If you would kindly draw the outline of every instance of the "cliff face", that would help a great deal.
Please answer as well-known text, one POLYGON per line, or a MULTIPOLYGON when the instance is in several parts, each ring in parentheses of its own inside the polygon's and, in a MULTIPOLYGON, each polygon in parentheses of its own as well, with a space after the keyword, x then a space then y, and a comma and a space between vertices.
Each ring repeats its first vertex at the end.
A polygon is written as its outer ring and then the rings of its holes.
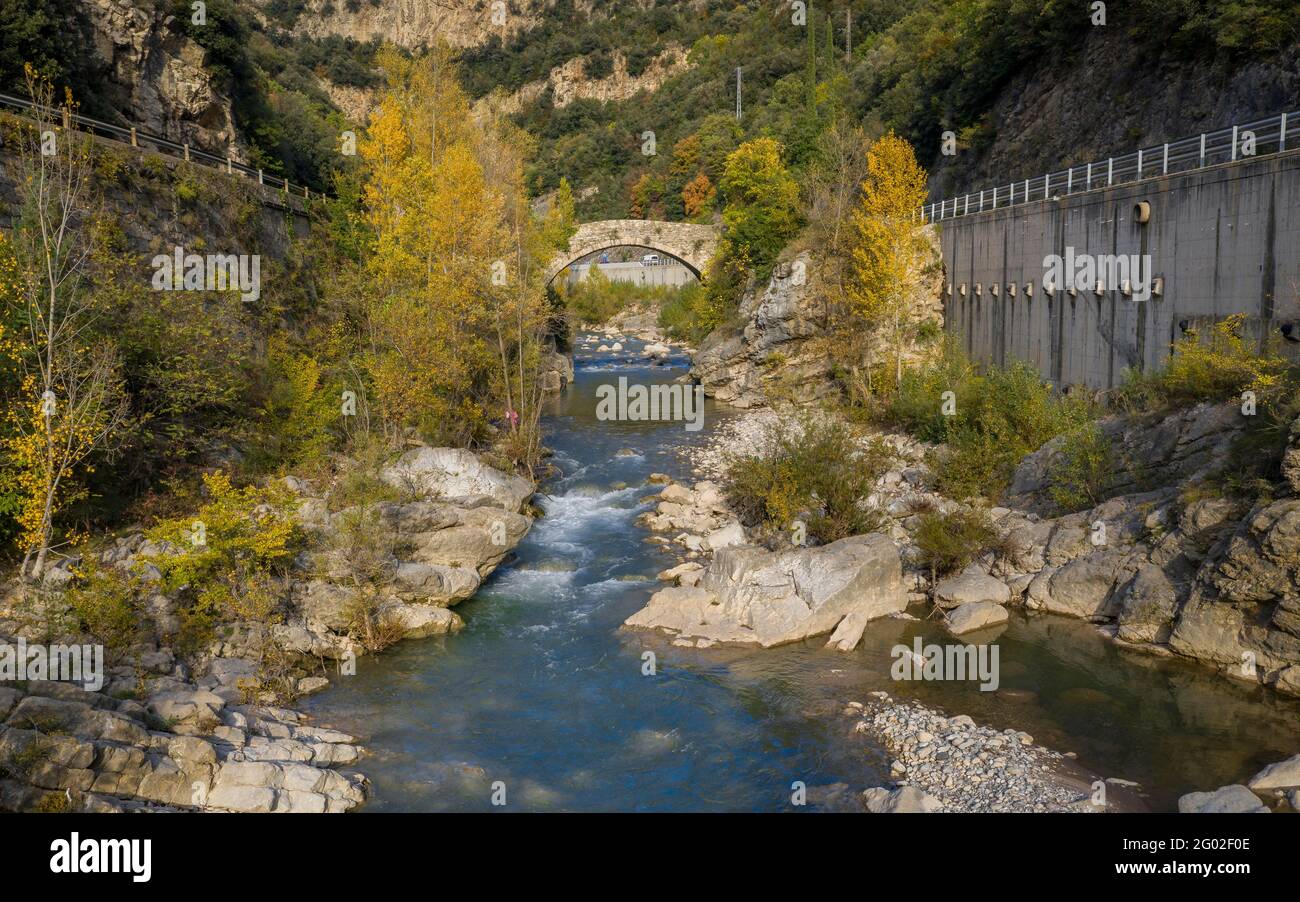
MULTIPOLYGON (((294 33, 312 37, 341 36, 364 42, 377 38, 411 50, 441 40, 456 48, 480 46, 495 34, 507 39, 536 25, 542 13, 552 4, 546 0, 512 0, 495 9, 493 0, 365 0, 351 4, 334 0, 310 0, 294 25, 294 33)), ((266 0, 260 0, 259 5, 264 8, 270 4, 266 0)))
POLYGON ((653 93, 669 79, 690 67, 686 51, 678 45, 672 45, 652 61, 645 71, 636 76, 629 75, 626 56, 620 52, 613 54, 613 71, 605 77, 592 80, 585 75, 585 59, 577 57, 551 69, 547 78, 531 82, 512 94, 495 93, 482 99, 479 104, 507 115, 518 113, 539 100, 549 91, 554 108, 563 108, 576 100, 589 99, 604 103, 626 100, 644 91, 653 93))
POLYGON ((230 98, 221 93, 205 65, 205 50, 175 27, 175 19, 160 9, 144 8, 128 0, 82 0, 81 26, 91 67, 97 74, 97 87, 101 100, 117 112, 118 124, 128 125, 221 155, 229 154, 242 163, 247 157, 236 133, 230 98))
MULTIPOLYGON (((834 367, 829 352, 827 295, 836 289, 832 283, 834 266, 817 263, 809 253, 802 252, 777 265, 768 283, 749 287, 741 298, 736 319, 712 331, 693 358, 691 377, 704 388, 706 395, 737 407, 748 408, 765 406, 781 400, 801 404, 819 400, 839 391, 831 377, 834 367)), ((925 324, 942 324, 942 268, 934 265, 928 269, 909 307, 908 319, 914 330, 925 324)), ((893 360, 893 348, 883 330, 871 336, 873 360, 893 360)), ((904 365, 915 359, 916 346, 903 350, 904 365)))
POLYGON ((952 158, 936 155, 931 161, 932 191, 962 192, 1087 162, 1294 109, 1300 93, 1300 43, 1266 61, 1252 61, 1233 70, 1205 61, 1189 61, 1144 49, 1119 29, 1092 33, 1072 61, 1053 54, 1022 70, 999 93, 987 118, 987 136, 952 158))

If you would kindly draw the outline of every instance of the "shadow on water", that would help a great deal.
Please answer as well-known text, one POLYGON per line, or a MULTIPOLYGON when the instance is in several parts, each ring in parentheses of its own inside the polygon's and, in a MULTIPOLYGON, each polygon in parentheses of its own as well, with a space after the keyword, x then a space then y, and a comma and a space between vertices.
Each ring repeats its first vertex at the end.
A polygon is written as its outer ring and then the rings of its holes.
POLYGON ((641 342, 624 340, 622 352, 595 352, 596 340, 579 345, 576 382, 547 411, 548 441, 561 474, 542 487, 544 512, 515 554, 474 598, 458 607, 468 626, 455 637, 404 642, 379 656, 360 658, 357 672, 304 704, 318 719, 359 735, 370 753, 360 766, 375 786, 369 810, 490 810, 493 782, 503 781, 509 810, 788 811, 793 780, 813 787, 842 781, 858 789, 884 782, 889 758, 848 733, 851 722, 837 716, 843 702, 879 688, 1004 728, 1027 729, 1041 744, 1078 753, 1080 764, 1100 774, 1141 782, 1153 808, 1173 808, 1180 793, 1241 781, 1268 762, 1293 754, 1300 748, 1300 707, 1258 688, 1237 686, 1199 667, 1119 649, 1083 622, 1017 615, 999 637, 1001 684, 996 692, 981 692, 976 683, 893 681, 890 648, 918 636, 942 643, 944 634, 933 623, 887 620, 874 622, 862 647, 851 655, 826 651, 817 640, 770 650, 676 648, 662 637, 618 628, 660 586, 654 574, 674 563, 633 521, 652 506, 651 472, 688 477, 678 452, 737 412, 709 404, 703 432, 687 432, 681 423, 598 422, 595 387, 626 375, 632 382, 665 383, 681 375, 684 357, 658 368, 639 361, 641 342), (642 675, 647 651, 655 653, 657 674, 642 675))

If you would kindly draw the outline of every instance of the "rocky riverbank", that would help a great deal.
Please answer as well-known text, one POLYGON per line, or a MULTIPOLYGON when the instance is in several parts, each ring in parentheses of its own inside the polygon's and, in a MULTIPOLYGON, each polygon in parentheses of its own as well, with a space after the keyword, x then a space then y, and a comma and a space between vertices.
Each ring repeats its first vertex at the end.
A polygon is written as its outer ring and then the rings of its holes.
MULTIPOLYGON (((956 502, 936 492, 928 460, 933 449, 902 435, 885 435, 896 459, 861 503, 883 514, 881 532, 897 542, 909 591, 924 593, 955 636, 990 629, 1005 621, 1007 606, 1089 620, 1120 644, 1150 653, 1183 656, 1213 667, 1229 678, 1266 684, 1285 694, 1300 695, 1300 624, 1294 599, 1300 596, 1300 549, 1296 537, 1300 514, 1300 466, 1292 466, 1282 494, 1249 498, 1217 487, 1245 424, 1236 404, 1204 405, 1170 413, 1108 418, 1100 426, 1111 447, 1113 468, 1101 502, 1085 510, 1061 515, 1050 497, 1052 471, 1063 442, 1055 441, 1022 460, 1003 505, 987 507, 956 502), (917 530, 925 513, 948 515, 963 512, 984 517, 996 536, 987 549, 961 571, 936 581, 918 561, 917 530)), ((728 454, 753 452, 768 427, 789 414, 761 408, 719 430, 711 442, 689 453, 696 475, 709 477, 693 489, 670 486, 672 497, 645 521, 653 528, 686 530, 676 541, 705 557, 709 542, 692 542, 690 535, 732 517, 719 487, 728 454), (708 500, 706 512, 695 499, 708 500)), ((1294 431, 1288 460, 1300 461, 1300 431, 1294 431)))
POLYGON ((865 702, 849 702, 842 715, 854 720, 853 733, 868 736, 890 754, 891 786, 866 789, 859 802, 872 813, 989 812, 1064 812, 1093 813, 1142 807, 1135 794, 1121 781, 1099 781, 1073 764, 1067 755, 1036 745, 1029 734, 1011 729, 999 730, 976 724, 968 715, 949 716, 917 703, 893 700, 886 692, 872 692, 865 702))
POLYGON ((418 447, 372 475, 369 500, 355 502, 340 484, 318 491, 307 481, 287 477, 284 486, 293 500, 282 509, 249 511, 247 517, 291 517, 305 536, 272 612, 258 619, 222 622, 203 648, 181 651, 185 612, 162 587, 160 565, 187 550, 133 531, 51 567, 40 586, 13 580, 0 599, 0 635, 33 642, 72 644, 89 640, 60 630, 69 620, 68 590, 76 587, 88 562, 138 580, 146 598, 138 640, 128 649, 112 649, 103 685, 93 692, 69 683, 37 680, 0 684, 0 810, 89 810, 183 809, 239 811, 344 811, 364 801, 367 783, 362 774, 337 769, 359 762, 362 752, 351 736, 312 725, 285 704, 356 672, 356 659, 399 640, 457 632, 464 623, 451 607, 470 596, 525 535, 533 519, 524 511, 534 488, 530 481, 494 469, 462 449, 418 447))

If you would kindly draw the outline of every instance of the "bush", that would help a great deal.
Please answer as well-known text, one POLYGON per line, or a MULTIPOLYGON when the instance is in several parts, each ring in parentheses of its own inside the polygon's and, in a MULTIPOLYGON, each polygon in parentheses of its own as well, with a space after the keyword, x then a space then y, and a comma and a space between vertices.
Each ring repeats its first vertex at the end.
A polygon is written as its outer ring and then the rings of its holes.
POLYGON ((1065 436, 1051 469, 1051 482, 1049 494, 1055 504, 1065 513, 1088 509, 1105 500, 1105 491, 1112 481, 1115 461, 1111 443, 1094 422, 1079 427, 1065 436))
POLYGON ((680 305, 682 298, 698 290, 698 283, 693 282, 679 288, 664 286, 644 286, 637 283, 611 280, 597 267, 593 266, 582 281, 572 286, 565 286, 562 290, 570 314, 583 324, 604 324, 628 308, 644 302, 658 307, 662 311, 672 305, 680 305))
POLYGON ((728 464, 724 487, 730 504, 747 524, 760 526, 770 534, 791 530, 796 520, 806 523, 808 537, 822 543, 877 530, 882 522, 878 512, 860 504, 889 466, 890 452, 878 439, 864 450, 847 427, 833 420, 808 417, 794 424, 780 423, 768 430, 760 453, 732 458, 728 464))
POLYGON ((146 533, 148 539, 173 551, 154 559, 162 575, 162 591, 176 595, 183 605, 179 612, 182 625, 180 645, 183 651, 198 651, 209 640, 216 625, 227 620, 275 621, 288 565, 303 543, 296 519, 288 512, 289 495, 284 488, 233 487, 226 473, 216 472, 202 477, 209 500, 191 515, 162 521, 146 533))
POLYGON ((1239 314, 1228 317, 1212 326, 1203 341, 1200 330, 1190 329, 1175 343, 1172 354, 1163 370, 1150 375, 1128 370, 1122 385, 1112 395, 1112 402, 1123 409, 1131 411, 1183 406, 1208 401, 1240 400, 1243 392, 1252 391, 1260 402, 1272 399, 1288 387, 1290 365, 1270 346, 1257 351, 1247 346, 1242 334, 1244 315, 1239 314))
POLYGON ((992 367, 981 376, 951 340, 938 360, 905 373, 897 393, 886 406, 885 417, 927 441, 944 443, 933 459, 940 490, 955 498, 982 496, 995 499, 1004 491, 1021 459, 1056 436, 1089 423, 1094 415, 1093 404, 1078 397, 1057 396, 1030 365, 1018 361, 1006 367, 992 367))
POLYGON ((114 569, 105 569, 93 561, 79 573, 77 583, 66 593, 66 599, 77 619, 79 629, 90 635, 111 652, 119 652, 129 648, 137 641, 141 617, 140 604, 140 588, 137 580, 114 569))
POLYGON ((1000 537, 984 511, 977 509, 961 509, 948 514, 933 511, 922 514, 914 539, 919 551, 919 562, 930 569, 932 577, 944 576, 962 569, 984 553, 997 545, 1000 537))

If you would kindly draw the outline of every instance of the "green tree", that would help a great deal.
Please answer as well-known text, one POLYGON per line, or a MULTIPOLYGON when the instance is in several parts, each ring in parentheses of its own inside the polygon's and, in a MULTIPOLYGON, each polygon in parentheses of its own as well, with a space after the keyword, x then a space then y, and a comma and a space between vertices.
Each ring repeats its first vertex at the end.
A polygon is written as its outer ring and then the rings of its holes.
POLYGON ((760 138, 743 144, 728 156, 721 186, 726 203, 723 215, 725 235, 731 254, 765 278, 780 251, 802 226, 798 186, 783 163, 781 145, 772 138, 760 138))

